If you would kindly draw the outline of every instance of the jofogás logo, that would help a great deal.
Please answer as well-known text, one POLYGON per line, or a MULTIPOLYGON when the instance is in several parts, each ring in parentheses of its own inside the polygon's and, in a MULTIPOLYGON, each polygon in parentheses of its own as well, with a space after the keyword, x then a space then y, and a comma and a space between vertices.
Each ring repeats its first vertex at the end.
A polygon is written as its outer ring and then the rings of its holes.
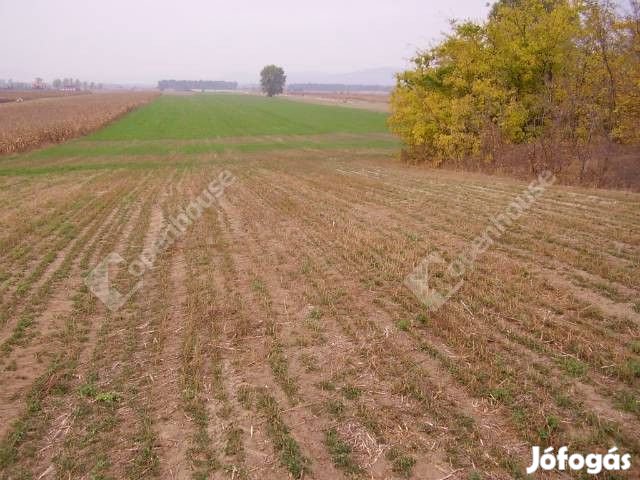
POLYGON ((618 453, 618 448, 614 447, 608 450, 607 454, 590 453, 585 456, 580 453, 569 453, 568 447, 564 446, 560 447, 556 454, 553 447, 547 447, 541 455, 541 447, 537 446, 532 446, 532 464, 526 469, 527 474, 531 475, 539 469, 544 470, 556 470, 563 471, 567 470, 580 471, 585 469, 588 474, 596 475, 604 470, 611 471, 621 471, 628 470, 631 466, 631 455, 627 453, 623 454, 618 453))

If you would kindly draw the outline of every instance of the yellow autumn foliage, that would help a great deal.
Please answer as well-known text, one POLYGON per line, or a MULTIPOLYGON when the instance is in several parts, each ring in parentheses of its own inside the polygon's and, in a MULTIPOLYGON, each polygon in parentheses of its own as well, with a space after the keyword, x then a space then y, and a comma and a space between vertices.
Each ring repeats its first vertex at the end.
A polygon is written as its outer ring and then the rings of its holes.
POLYGON ((391 96, 392 113, 389 119, 390 128, 406 143, 405 156, 412 161, 428 161, 435 165, 455 163, 468 157, 491 161, 498 146, 536 143, 550 139, 571 147, 598 141, 637 143, 640 139, 640 13, 637 0, 632 0, 631 9, 623 10, 610 2, 559 0, 501 0, 493 6, 487 19, 481 23, 468 22, 452 23, 452 31, 438 45, 415 55, 413 68, 398 75, 396 87, 391 96))

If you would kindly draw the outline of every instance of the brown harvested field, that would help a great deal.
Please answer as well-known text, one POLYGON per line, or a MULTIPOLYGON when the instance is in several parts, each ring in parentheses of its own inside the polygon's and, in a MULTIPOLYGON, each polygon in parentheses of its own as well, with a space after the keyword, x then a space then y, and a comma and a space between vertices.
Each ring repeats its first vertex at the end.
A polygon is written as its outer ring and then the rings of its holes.
POLYGON ((389 98, 389 94, 383 93, 378 94, 356 93, 345 93, 335 92, 331 93, 319 92, 288 92, 286 97, 293 100, 330 105, 338 105, 384 112, 390 112, 389 98))
POLYGON ((23 102, 0 103, 0 154, 19 152, 50 143, 56 143, 89 133, 110 122, 137 107, 152 100, 157 94, 153 92, 119 92, 109 93, 55 96, 46 95, 45 98, 36 98, 23 102))
MULTIPOLYGON (((405 277, 433 250, 450 260, 467 251, 476 237, 528 187, 522 182, 477 174, 428 170, 403 165, 390 148, 320 146, 243 151, 153 151, 170 140, 112 140, 107 151, 80 159, 77 154, 19 155, 0 161, 0 471, 3 478, 228 478, 232 479, 345 478, 454 480, 523 478, 534 445, 570 445, 573 452, 603 451, 614 445, 636 458, 640 452, 640 208, 640 194, 552 186, 465 272, 463 285, 438 311, 429 310, 403 285, 405 277), (111 285, 124 294, 139 282, 126 268, 143 253, 150 260, 153 247, 183 210, 226 170, 236 179, 154 260, 141 285, 119 309, 111 311, 88 290, 82 278, 112 251, 125 260, 110 269, 111 285), (124 153, 118 142, 150 150, 124 153)), ((89 138, 79 142, 87 155, 106 141, 89 138)), ((437 269, 431 280, 443 292, 448 277, 437 269)), ((625 478, 639 478, 640 465, 635 462, 625 478)), ((558 472, 534 478, 570 478, 558 472)))
POLYGON ((52 90, 48 89, 44 90, 33 89, 31 90, 0 90, 0 103, 15 102, 19 99, 26 101, 44 98, 65 97, 89 94, 89 92, 83 91, 72 91, 52 90))

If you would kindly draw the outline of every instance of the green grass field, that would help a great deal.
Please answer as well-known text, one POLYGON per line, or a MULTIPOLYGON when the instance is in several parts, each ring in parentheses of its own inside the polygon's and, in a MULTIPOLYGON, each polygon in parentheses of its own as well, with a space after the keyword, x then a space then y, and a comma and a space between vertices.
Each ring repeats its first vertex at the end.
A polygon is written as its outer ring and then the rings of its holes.
POLYGON ((246 136, 281 135, 308 135, 338 133, 367 133, 387 131, 385 114, 358 109, 340 108, 296 102, 284 99, 232 94, 201 94, 189 96, 162 96, 156 101, 128 115, 125 119, 110 126, 91 136, 95 140, 165 140, 170 139, 183 140, 246 136))
POLYGON ((284 99, 235 94, 196 94, 187 96, 163 96, 92 135, 23 155, 10 157, 0 164, 0 175, 26 174, 39 174, 62 170, 112 169, 115 164, 127 169, 160 166, 170 163, 187 164, 204 161, 211 153, 240 152, 245 153, 280 150, 379 149, 396 149, 399 142, 389 134, 386 125, 386 114, 359 109, 303 103, 284 99))

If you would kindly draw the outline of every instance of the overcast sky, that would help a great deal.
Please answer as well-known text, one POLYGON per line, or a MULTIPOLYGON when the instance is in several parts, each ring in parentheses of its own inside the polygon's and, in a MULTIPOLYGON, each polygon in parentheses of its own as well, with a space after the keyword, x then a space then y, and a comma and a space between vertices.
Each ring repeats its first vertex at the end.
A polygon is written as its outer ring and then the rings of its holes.
POLYGON ((267 63, 281 64, 287 72, 318 72, 337 73, 384 67, 403 67, 416 49, 428 46, 449 29, 448 19, 482 18, 488 10, 485 1, 463 0, 317 0, 311 3, 300 0, 230 0, 226 2, 215 0, 0 0, 0 79, 29 80, 39 75, 49 81, 56 77, 76 77, 86 81, 110 82, 153 83, 162 78, 237 80, 241 82, 256 82, 260 68, 267 63))

